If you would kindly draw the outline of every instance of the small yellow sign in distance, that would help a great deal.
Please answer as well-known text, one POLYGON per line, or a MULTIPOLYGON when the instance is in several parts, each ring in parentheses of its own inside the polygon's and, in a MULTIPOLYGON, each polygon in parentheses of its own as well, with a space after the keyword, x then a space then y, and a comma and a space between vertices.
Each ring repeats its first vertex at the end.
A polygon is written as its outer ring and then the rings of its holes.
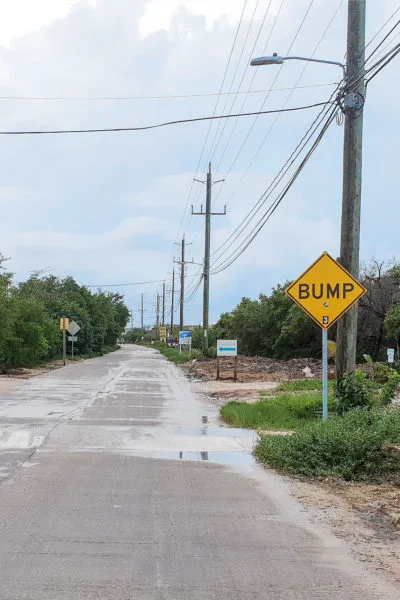
POLYGON ((69 326, 69 318, 60 318, 60 330, 68 330, 69 326))
POLYGON ((321 328, 326 329, 330 327, 367 292, 366 288, 362 285, 345 269, 327 253, 324 253, 294 282, 286 289, 286 294, 300 306, 321 328))

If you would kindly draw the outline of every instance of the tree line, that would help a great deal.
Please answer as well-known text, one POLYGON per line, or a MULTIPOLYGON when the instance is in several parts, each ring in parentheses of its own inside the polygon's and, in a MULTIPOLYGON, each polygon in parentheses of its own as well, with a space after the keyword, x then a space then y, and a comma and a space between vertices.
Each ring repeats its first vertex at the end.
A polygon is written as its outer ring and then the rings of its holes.
MULTIPOLYGON (((223 313, 210 332, 210 346, 215 345, 217 339, 237 339, 240 354, 256 355, 285 360, 292 358, 311 357, 319 358, 321 354, 321 330, 312 319, 285 295, 285 290, 292 282, 285 282, 274 287, 269 295, 261 294, 257 300, 244 297, 238 305, 229 313, 223 313)), ((400 349, 400 264, 393 261, 379 261, 374 259, 362 267, 359 279, 369 291, 359 302, 358 338, 357 351, 360 362, 364 354, 370 355, 374 361, 386 360, 386 348, 391 347, 396 348, 398 357, 400 349)), ((336 326, 329 329, 329 339, 336 341, 336 326)))
POLYGON ((0 371, 4 372, 10 369, 20 367, 31 367, 60 356, 62 349, 62 333, 60 329, 60 317, 66 317, 77 322, 81 329, 76 347, 80 355, 96 355, 104 353, 109 347, 115 346, 128 321, 129 311, 120 294, 99 291, 93 292, 84 286, 80 286, 72 277, 60 278, 53 275, 44 275, 38 272, 31 275, 26 281, 16 283, 12 273, 6 271, 4 258, 0 256, 0 371))

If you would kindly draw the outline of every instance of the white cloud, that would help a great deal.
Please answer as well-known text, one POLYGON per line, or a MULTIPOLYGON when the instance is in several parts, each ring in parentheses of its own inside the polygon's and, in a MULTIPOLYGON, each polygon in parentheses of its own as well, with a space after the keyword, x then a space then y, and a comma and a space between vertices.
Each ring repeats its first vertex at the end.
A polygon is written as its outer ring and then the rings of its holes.
MULTIPOLYGON (((204 205, 205 187, 194 183, 192 196, 188 195, 210 123, 203 123, 156 130, 149 132, 50 137, 2 137, 0 147, 0 192, 2 253, 12 257, 11 265, 20 279, 34 269, 48 266, 61 275, 72 274, 83 283, 114 283, 168 278, 173 248, 185 204, 204 205)), ((241 0, 160 0, 100 0, 96 2, 57 0, 16 0, 7 4, 7 16, 0 26, 0 60, 0 95, 41 96, 139 96, 218 92, 243 4, 241 0)), ((341 151, 343 130, 334 125, 284 201, 255 241, 230 269, 212 278, 212 315, 231 308, 244 295, 254 296, 286 278, 296 277, 323 249, 337 255, 341 198, 341 151)), ((312 111, 281 116, 263 144, 274 117, 261 116, 250 131, 253 119, 212 126, 197 177, 202 177, 211 154, 215 179, 226 177, 225 186, 212 188, 217 211, 227 202, 228 216, 213 218, 213 250, 239 225, 284 162, 313 118, 312 111), (221 135, 221 142, 213 154, 210 143, 221 135), (242 154, 237 153, 248 135, 242 154)), ((397 228, 400 212, 397 200, 396 159, 395 143, 398 124, 393 64, 370 84, 365 112, 362 257, 400 255, 397 228)), ((213 114, 216 98, 212 97, 174 100, 123 101, 1 101, 0 129, 73 128, 134 125, 213 114)), ((274 69, 249 70, 248 59, 257 34, 265 4, 261 2, 239 65, 238 61, 255 1, 249 3, 223 90, 236 89, 243 74, 243 89, 247 89, 254 74, 254 88, 269 88, 277 73, 274 69)), ((315 31, 323 31, 337 6, 337 0, 326 0, 323 5, 315 3, 293 50, 306 55, 315 47, 315 31)), ((267 48, 285 51, 309 2, 285 3, 267 48)), ((341 11, 322 43, 318 55, 333 59, 343 57, 345 45, 345 10, 341 11)), ((198 263, 202 259, 204 218, 183 219, 188 245, 187 255, 198 263)), ((394 0, 387 0, 369 8, 367 40, 394 10, 394 0)), ((259 110, 263 95, 222 98, 217 111, 236 109, 259 110)), ((310 65, 300 84, 311 84, 334 80, 337 72, 310 65)), ((327 88, 296 90, 289 102, 293 105, 326 99, 327 88)), ((280 72, 277 87, 293 86, 303 67, 293 62, 280 72)), ((279 2, 272 0, 271 11, 254 51, 261 52, 269 35, 279 2)), ((265 107, 281 107, 289 92, 272 93, 265 107)), ((131 306, 139 303, 139 288, 122 288, 131 306)), ((198 299, 188 307, 189 321, 199 321, 200 303, 198 299)), ((155 286, 145 291, 150 307, 155 286)), ((196 273, 197 265, 187 269, 196 273)))

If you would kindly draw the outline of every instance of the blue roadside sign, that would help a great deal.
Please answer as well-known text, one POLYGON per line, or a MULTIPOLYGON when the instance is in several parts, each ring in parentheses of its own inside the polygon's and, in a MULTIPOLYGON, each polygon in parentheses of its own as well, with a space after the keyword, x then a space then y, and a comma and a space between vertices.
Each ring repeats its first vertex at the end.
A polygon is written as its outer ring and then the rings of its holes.
POLYGON ((180 331, 179 334, 179 344, 182 345, 191 345, 192 343, 192 332, 190 331, 180 331))

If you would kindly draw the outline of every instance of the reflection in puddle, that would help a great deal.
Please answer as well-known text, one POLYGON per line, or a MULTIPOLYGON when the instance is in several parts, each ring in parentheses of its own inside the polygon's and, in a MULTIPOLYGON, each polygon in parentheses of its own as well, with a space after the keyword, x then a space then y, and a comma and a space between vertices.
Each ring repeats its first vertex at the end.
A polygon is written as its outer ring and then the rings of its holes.
POLYGON ((188 427, 178 426, 172 430, 173 435, 186 436, 204 436, 221 438, 221 437, 238 439, 236 438, 255 439, 257 434, 253 430, 249 430, 237 428, 219 427, 205 425, 199 428, 195 427, 188 427))
POLYGON ((180 460, 193 461, 207 461, 220 464, 245 467, 253 467, 256 463, 251 453, 235 451, 230 452, 208 451, 181 451, 177 452, 169 451, 164 451, 162 452, 153 452, 151 457, 156 458, 169 460, 179 458, 180 460))

